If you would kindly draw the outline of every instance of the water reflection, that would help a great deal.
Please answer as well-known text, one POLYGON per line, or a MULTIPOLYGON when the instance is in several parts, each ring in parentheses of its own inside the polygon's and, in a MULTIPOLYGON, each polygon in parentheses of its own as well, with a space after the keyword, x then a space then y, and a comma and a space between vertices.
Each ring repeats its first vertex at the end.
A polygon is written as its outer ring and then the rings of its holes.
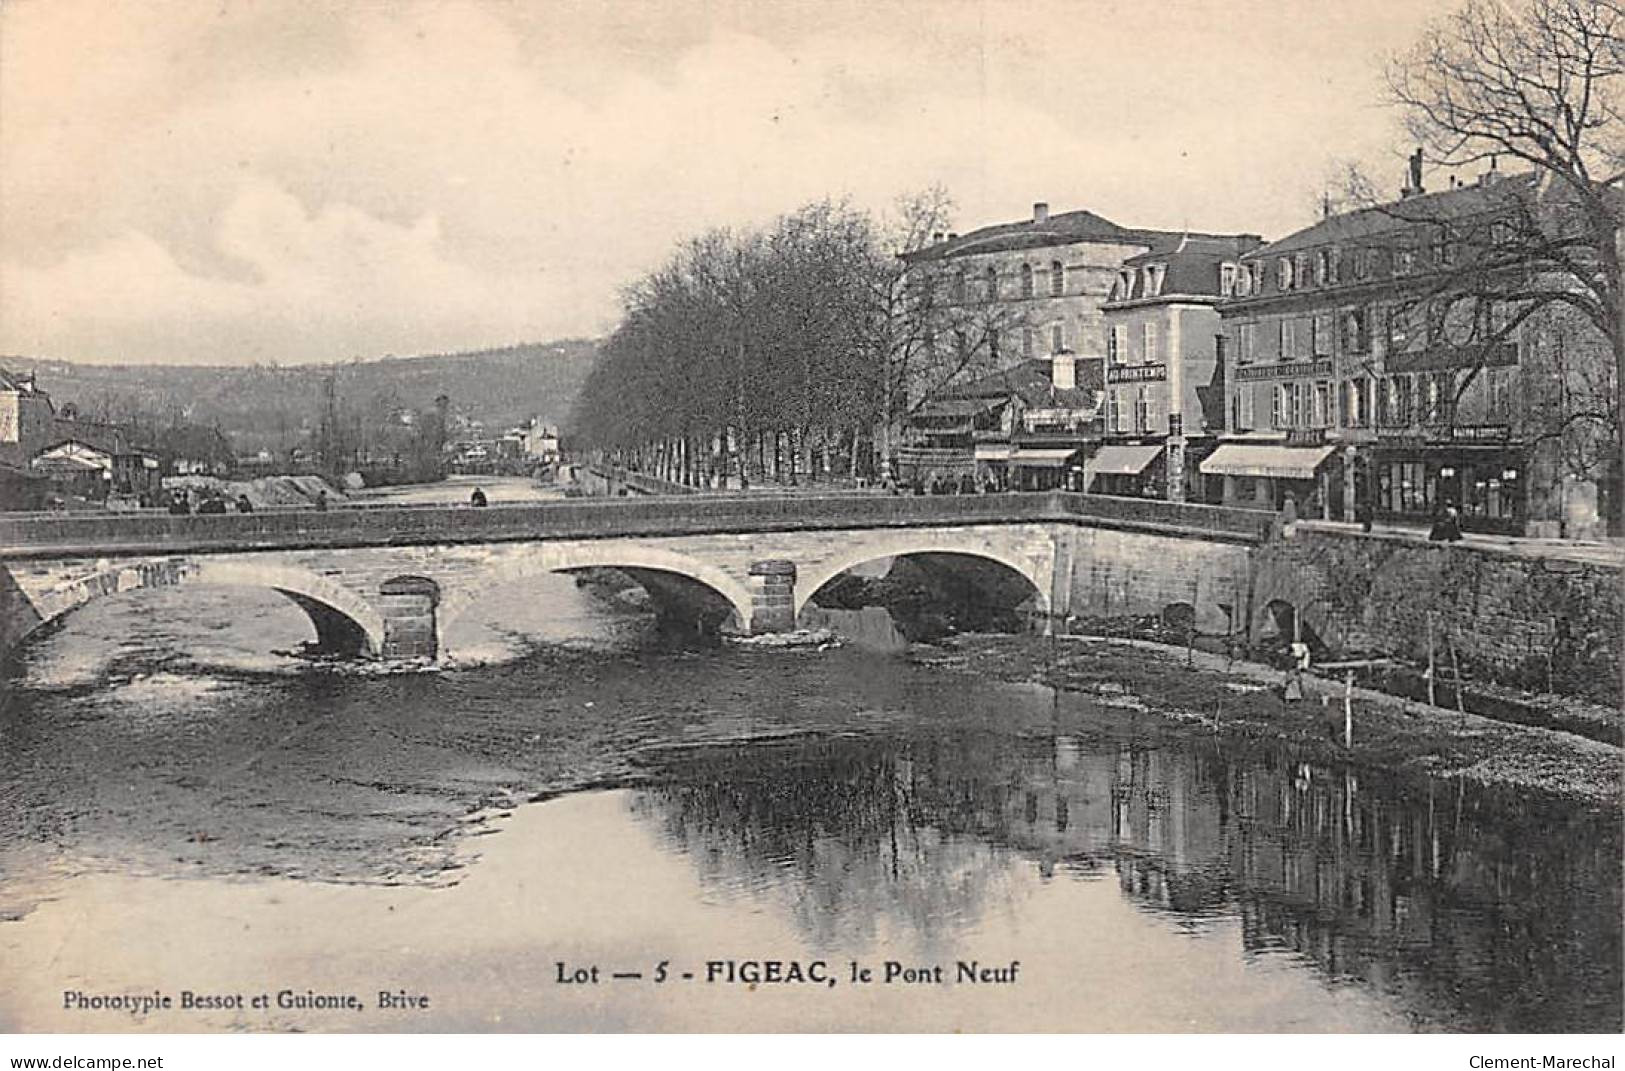
POLYGON ((1240 919, 1240 951, 1247 957, 1288 956, 1333 983, 1352 983, 1397 1005, 1417 1024, 1494 1031, 1618 1030, 1621 1023, 1619 835, 1618 820, 1525 804, 1513 808, 1461 786, 1422 789, 1344 774, 1268 752, 1241 758, 1211 750, 1137 746, 1133 743, 959 733, 899 740, 844 737, 670 754, 653 765, 657 785, 642 792, 634 808, 690 859, 714 896, 769 901, 787 910, 816 949, 863 946, 879 934, 910 930, 929 947, 963 937, 1012 903, 1012 869, 1034 869, 1042 880, 1113 879, 1129 903, 1179 929, 1201 934, 1218 920, 1240 919))

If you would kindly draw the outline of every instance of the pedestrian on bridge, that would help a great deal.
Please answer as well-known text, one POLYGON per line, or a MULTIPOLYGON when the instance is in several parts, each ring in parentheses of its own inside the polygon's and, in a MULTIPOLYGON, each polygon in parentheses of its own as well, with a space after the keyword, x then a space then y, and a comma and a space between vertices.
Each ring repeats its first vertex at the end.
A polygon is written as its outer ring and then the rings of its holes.
POLYGON ((478 508, 482 508, 488 505, 487 497, 482 488, 476 487, 473 491, 470 497, 471 506, 478 508))

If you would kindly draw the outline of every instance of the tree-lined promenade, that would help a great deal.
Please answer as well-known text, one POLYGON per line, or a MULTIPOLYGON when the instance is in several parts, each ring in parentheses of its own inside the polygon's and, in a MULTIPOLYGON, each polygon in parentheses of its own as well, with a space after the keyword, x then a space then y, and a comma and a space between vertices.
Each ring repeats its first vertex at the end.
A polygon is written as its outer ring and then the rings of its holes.
POLYGON ((817 201, 785 216, 764 230, 713 230, 684 243, 663 266, 626 288, 624 320, 606 342, 578 403, 577 425, 589 445, 665 478, 698 485, 728 479, 745 486, 765 479, 786 483, 873 474, 900 419, 948 383, 992 366, 994 336, 1011 314, 995 306, 965 306, 906 270, 899 253, 923 247, 943 226, 950 207, 943 191, 933 190, 900 199, 893 215, 883 220, 843 202, 817 201))

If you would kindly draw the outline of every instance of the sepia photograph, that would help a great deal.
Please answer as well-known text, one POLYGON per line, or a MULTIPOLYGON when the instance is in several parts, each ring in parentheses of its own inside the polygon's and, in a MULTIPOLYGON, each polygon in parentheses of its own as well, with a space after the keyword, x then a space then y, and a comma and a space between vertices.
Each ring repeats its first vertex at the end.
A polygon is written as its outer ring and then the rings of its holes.
MULTIPOLYGON (((205 1067, 282 1036, 653 1034, 1213 1035, 1245 1055, 1243 1035, 1454 1035, 1448 1068, 1614 1068, 1625 1026, 1622 711, 1625 4, 1609 0, 0 0, 0 1052, 12 1067, 205 1067)), ((1264 1047, 1248 1067, 1342 1059, 1318 1040, 1297 1059, 1264 1047)), ((438 1066, 397 1037, 396 1068, 438 1066)))

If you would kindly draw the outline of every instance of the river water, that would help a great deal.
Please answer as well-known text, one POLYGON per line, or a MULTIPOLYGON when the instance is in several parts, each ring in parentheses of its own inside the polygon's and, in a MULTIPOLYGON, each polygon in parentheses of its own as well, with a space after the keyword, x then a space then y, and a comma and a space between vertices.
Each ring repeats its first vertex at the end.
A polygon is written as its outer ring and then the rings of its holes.
POLYGON ((1116 702, 970 678, 877 651, 663 650, 645 641, 644 618, 559 576, 511 592, 451 638, 462 660, 439 671, 388 675, 313 664, 291 653, 311 632, 301 613, 269 592, 171 588, 97 602, 30 647, 4 683, 0 754, 0 1030, 501 1030, 898 1029, 1168 1031, 1620 1030, 1620 819, 1451 781, 1396 780, 1300 762, 1284 750, 1181 736, 1131 695, 1116 702), (134 994, 169 996, 172 1006, 139 1013, 84 1004, 134 994), (381 1008, 384 991, 429 1003, 381 1008), (184 992, 214 996, 213 1007, 182 1007, 184 992))

